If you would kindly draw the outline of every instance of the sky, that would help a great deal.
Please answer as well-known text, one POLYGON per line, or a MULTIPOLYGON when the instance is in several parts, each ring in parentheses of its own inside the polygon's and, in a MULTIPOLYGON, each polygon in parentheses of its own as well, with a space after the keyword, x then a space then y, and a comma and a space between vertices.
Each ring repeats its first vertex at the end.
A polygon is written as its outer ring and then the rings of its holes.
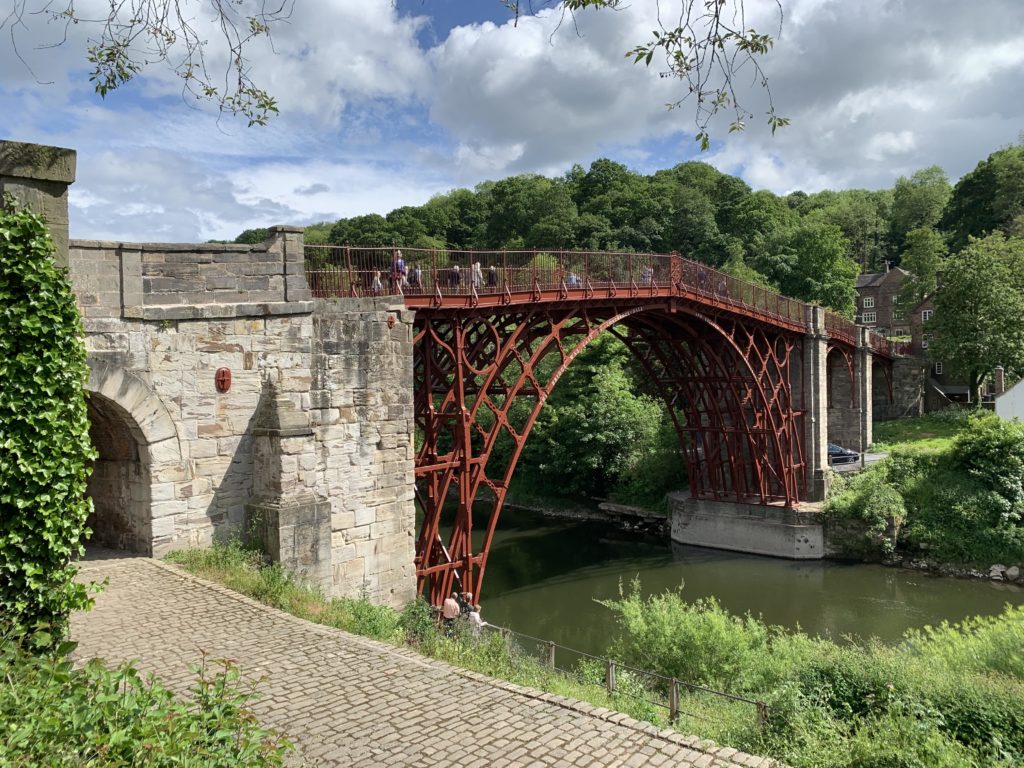
MULTIPOLYGON (((432 195, 519 173, 557 175, 605 156, 644 174, 698 159, 779 195, 798 190, 890 187, 898 177, 937 163, 954 181, 994 151, 1021 139, 1024 125, 1024 0, 782 0, 782 27, 774 0, 745 0, 748 25, 778 37, 762 64, 777 112, 792 122, 772 135, 766 126, 766 92, 744 71, 738 95, 755 116, 742 133, 727 133, 727 122, 713 122, 711 150, 700 152, 692 107, 665 107, 683 96, 679 82, 627 60, 625 52, 649 40, 660 13, 677 13, 682 0, 631 0, 616 11, 587 11, 567 19, 555 8, 536 7, 515 21, 500 0, 297 0, 289 19, 248 50, 252 79, 275 95, 281 112, 265 127, 253 127, 182 95, 174 74, 156 66, 101 100, 89 84, 86 51, 95 24, 57 25, 38 13, 0 27, 0 138, 70 147, 78 151, 78 173, 69 197, 72 238, 179 243, 233 238, 245 229, 276 224, 301 225, 425 203, 432 195)), ((182 0, 198 29, 209 28, 209 0, 182 0)), ((108 0, 75 0, 83 18, 108 0)), ((210 62, 224 60, 210 31, 210 62)))

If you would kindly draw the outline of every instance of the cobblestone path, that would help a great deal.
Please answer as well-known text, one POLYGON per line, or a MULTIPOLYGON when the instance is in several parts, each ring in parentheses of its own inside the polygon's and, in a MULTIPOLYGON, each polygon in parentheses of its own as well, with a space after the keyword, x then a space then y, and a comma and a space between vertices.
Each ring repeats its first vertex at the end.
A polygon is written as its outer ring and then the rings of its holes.
POLYGON ((246 677, 264 677, 255 711, 264 723, 286 732, 299 748, 298 761, 317 766, 461 766, 468 768, 499 766, 772 766, 773 762, 668 732, 603 709, 460 670, 411 652, 301 620, 148 558, 112 557, 82 562, 83 578, 110 581, 91 612, 74 616, 72 627, 79 658, 99 657, 113 663, 132 658, 174 690, 185 691, 194 678, 189 668, 205 650, 211 657, 235 659, 246 677))

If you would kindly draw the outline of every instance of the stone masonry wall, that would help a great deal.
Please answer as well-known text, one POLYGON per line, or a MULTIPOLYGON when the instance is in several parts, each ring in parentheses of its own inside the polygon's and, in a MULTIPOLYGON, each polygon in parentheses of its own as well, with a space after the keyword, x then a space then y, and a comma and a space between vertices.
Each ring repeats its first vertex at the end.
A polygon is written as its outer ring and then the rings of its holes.
MULTIPOLYGON (((269 513, 280 530, 259 532, 283 561, 335 594, 367 595, 376 601, 400 606, 415 595, 412 418, 412 314, 384 299, 318 302, 315 312, 303 275, 301 229, 275 228, 264 246, 192 246, 72 241, 70 253, 71 275, 85 323, 90 364, 96 372, 125 372, 153 409, 165 412, 175 437, 161 444, 159 456, 146 455, 144 431, 129 423, 140 453, 139 465, 152 471, 148 493, 118 493, 118 504, 127 503, 124 520, 152 520, 147 546, 135 547, 159 556, 172 548, 207 546, 215 539, 266 525, 269 513), (264 424, 268 390, 291 403, 309 426, 301 435, 264 424), (220 367, 231 370, 231 390, 218 393, 214 374, 220 367), (274 465, 279 478, 269 486, 253 476, 274 465), (331 519, 323 537, 316 535, 320 509, 331 519), (259 439, 281 456, 254 456, 259 439), (261 521, 248 520, 259 509, 261 521)), ((112 489, 125 468, 105 465, 96 489, 112 489)), ((121 388, 97 385, 94 401, 122 399, 121 388)))
POLYGON ((885 363, 877 363, 873 380, 874 405, 873 414, 877 421, 918 416, 925 412, 925 390, 927 383, 927 362, 915 357, 898 357, 891 364, 890 372, 892 388, 890 399, 889 381, 882 369, 885 363))
POLYGON ((331 503, 332 558, 335 592, 355 596, 366 593, 372 601, 399 606, 414 596, 414 451, 413 440, 412 313, 387 298, 318 301, 314 315, 313 383, 310 394, 320 455, 320 487, 331 503))
POLYGON ((855 379, 851 380, 850 372, 842 355, 836 351, 828 355, 828 441, 855 450, 860 450, 860 412, 856 402, 855 379))
POLYGON ((68 240, 67 195, 75 176, 75 151, 0 140, 0 190, 45 215, 57 248, 56 261, 68 269, 85 329, 90 375, 88 384, 91 433, 99 451, 89 489, 95 503, 96 542, 159 556, 173 548, 209 545, 216 537, 238 532, 259 540, 282 563, 335 594, 364 594, 397 606, 413 596, 412 314, 376 301, 323 303, 316 313, 306 279, 302 228, 272 226, 263 245, 196 245, 68 240), (230 387, 217 387, 218 369, 230 371, 230 387))
POLYGON ((311 295, 305 281, 302 229, 292 227, 273 227, 267 241, 261 245, 126 243, 103 241, 73 241, 70 253, 71 270, 80 306, 85 317, 119 317, 147 320, 173 320, 239 317, 307 313, 312 310, 311 295))

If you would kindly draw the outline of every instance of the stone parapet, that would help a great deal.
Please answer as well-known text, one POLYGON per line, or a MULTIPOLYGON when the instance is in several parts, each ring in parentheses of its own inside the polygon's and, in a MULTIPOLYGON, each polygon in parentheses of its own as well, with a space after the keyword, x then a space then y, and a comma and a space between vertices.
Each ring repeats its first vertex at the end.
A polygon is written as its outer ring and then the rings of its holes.
POLYGON ((312 311, 311 296, 305 277, 303 234, 302 228, 278 226, 270 228, 267 240, 261 245, 213 244, 124 243, 109 241, 72 241, 70 252, 72 279, 80 307, 85 317, 120 317, 153 320, 206 319, 307 313, 312 311))

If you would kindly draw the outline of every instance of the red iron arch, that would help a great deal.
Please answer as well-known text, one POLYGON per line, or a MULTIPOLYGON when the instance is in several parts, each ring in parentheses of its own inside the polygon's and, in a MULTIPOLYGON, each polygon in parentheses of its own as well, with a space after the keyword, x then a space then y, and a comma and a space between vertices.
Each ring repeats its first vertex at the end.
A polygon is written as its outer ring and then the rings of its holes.
POLYGON ((429 587, 431 601, 436 605, 456 587, 479 595, 490 546, 511 477, 539 412, 562 374, 583 349, 601 333, 614 328, 651 376, 653 385, 665 401, 687 459, 693 495, 755 503, 795 503, 803 487, 800 419, 791 394, 795 337, 791 332, 721 319, 695 312, 675 301, 663 300, 629 306, 576 304, 419 313, 415 347, 416 417, 423 439, 416 458, 417 498, 424 515, 417 543, 416 567, 420 591, 429 587), (494 497, 478 550, 473 546, 473 505, 482 486, 494 497), (441 541, 441 510, 454 484, 458 492, 458 506, 449 542, 441 541), (512 442, 509 460, 492 478, 486 470, 497 440, 503 435, 512 442), (528 414, 516 421, 510 414, 516 402, 532 401, 528 414), (542 365, 550 355, 559 355, 553 368, 542 365))

